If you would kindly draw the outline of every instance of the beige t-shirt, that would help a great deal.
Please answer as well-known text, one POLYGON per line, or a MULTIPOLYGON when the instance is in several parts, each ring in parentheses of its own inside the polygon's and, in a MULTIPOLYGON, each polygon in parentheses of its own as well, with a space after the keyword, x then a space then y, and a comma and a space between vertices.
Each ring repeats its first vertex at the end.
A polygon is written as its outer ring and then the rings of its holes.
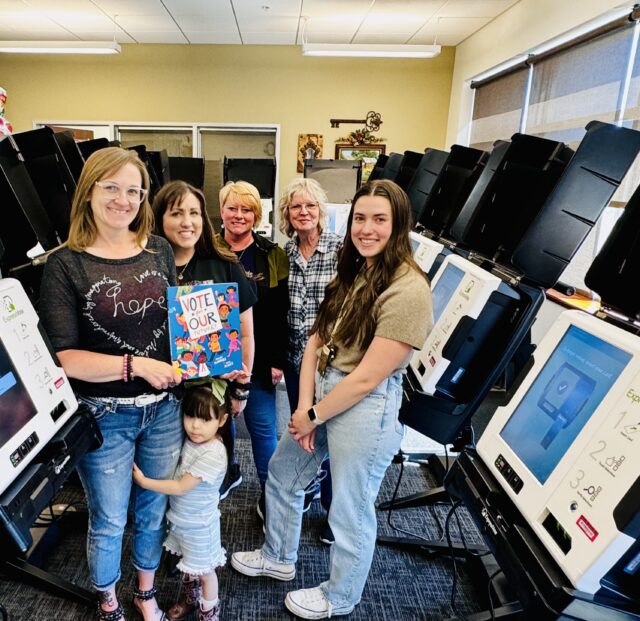
MULTIPOLYGON (((433 313, 430 287, 424 277, 409 266, 403 265, 398 270, 396 277, 389 286, 379 297, 377 303, 377 322, 375 335, 408 344, 417 350, 421 349, 433 325, 433 313)), ((348 348, 341 343, 336 342, 337 354, 330 366, 347 373, 354 370, 366 352, 356 344, 348 348)), ((358 304, 358 289, 362 284, 360 275, 356 281, 356 288, 351 305, 358 304)), ((398 368, 405 369, 412 355, 411 352, 398 368)), ((346 308, 344 312, 348 313, 350 309, 346 308)))

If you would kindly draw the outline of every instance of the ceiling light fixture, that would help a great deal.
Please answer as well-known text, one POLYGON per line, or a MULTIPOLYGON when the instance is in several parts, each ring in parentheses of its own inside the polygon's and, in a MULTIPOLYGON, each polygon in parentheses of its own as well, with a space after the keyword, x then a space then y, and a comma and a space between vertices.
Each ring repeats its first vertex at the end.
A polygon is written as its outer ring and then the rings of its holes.
POLYGON ((0 53, 31 54, 117 54, 121 52, 121 47, 117 42, 113 41, 0 41, 0 53))
POLYGON ((313 44, 305 43, 302 47, 302 52, 304 56, 343 57, 375 57, 398 58, 432 58, 438 56, 441 51, 441 45, 414 45, 408 44, 400 45, 378 44, 313 44))

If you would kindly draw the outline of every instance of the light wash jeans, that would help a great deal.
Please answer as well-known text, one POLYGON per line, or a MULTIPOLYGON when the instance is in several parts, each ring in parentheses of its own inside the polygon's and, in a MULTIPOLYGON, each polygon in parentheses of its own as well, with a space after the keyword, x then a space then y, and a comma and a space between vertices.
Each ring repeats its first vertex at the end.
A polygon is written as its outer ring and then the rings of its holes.
MULTIPOLYGON (((315 476, 323 459, 330 456, 333 484, 333 499, 329 515, 329 524, 336 539, 330 551, 330 578, 320 586, 336 614, 348 611, 359 602, 372 561, 377 533, 375 502, 385 471, 399 448, 403 429, 398 420, 398 412, 402 399, 401 373, 396 373, 385 380, 357 404, 316 429, 314 453, 305 452, 289 433, 284 434, 270 463, 266 491, 266 539, 262 551, 267 559, 277 562, 296 563, 305 488, 315 476)), ((324 377, 316 375, 316 397, 318 401, 331 391, 347 374, 329 367, 324 377)))
POLYGON ((176 468, 183 440, 183 428, 180 411, 180 402, 170 393, 163 401, 140 407, 118 404, 116 400, 106 401, 88 397, 79 398, 90 410, 96 419, 103 436, 103 443, 100 448, 85 455, 77 468, 86 494, 89 513, 89 525, 87 541, 87 555, 91 579, 95 589, 101 591, 109 589, 119 580, 123 535, 127 519, 127 510, 131 496, 133 515, 133 566, 142 571, 155 571, 159 565, 166 531, 164 518, 168 496, 132 486, 132 466, 134 461, 147 476, 160 479, 171 478, 176 468))
MULTIPOLYGON (((299 371, 294 364, 287 360, 284 370, 284 375, 291 412, 293 414, 297 406, 299 398, 299 371)), ((320 480, 320 495, 321 504, 327 513, 329 512, 332 500, 332 482, 331 475, 330 462, 327 458, 322 464, 321 469, 327 474, 320 480)))
POLYGON ((267 478, 269 462, 276 449, 277 443, 276 416, 276 393, 273 386, 264 386, 263 382, 257 379, 252 379, 252 385, 243 415, 251 440, 253 456, 260 484, 264 486, 267 478))

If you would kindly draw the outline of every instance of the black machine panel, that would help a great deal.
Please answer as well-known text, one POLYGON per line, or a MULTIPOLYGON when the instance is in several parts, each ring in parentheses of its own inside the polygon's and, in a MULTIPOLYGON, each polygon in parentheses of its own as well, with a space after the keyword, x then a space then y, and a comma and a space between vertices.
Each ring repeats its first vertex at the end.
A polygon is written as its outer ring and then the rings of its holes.
POLYGON ((180 157, 169 156, 169 174, 171 180, 182 180, 201 190, 204 190, 204 171, 205 169, 204 158, 180 157))
POLYGON ((484 169, 450 231, 451 237, 464 246, 499 262, 508 262, 515 247, 541 208, 574 153, 562 143, 524 134, 514 134, 510 142, 497 141, 484 169))
POLYGON ((370 181, 381 179, 384 171, 385 166, 389 158, 389 156, 385 154, 380 154, 377 159, 373 169, 368 177, 370 181))
POLYGON ((488 153, 480 150, 453 144, 448 157, 428 198, 425 206, 418 220, 420 225, 437 237, 446 235, 449 227, 456 219, 479 177, 488 158, 488 153))
POLYGON ((406 190, 411 206, 413 218, 413 223, 417 222, 424 209, 430 194, 445 164, 449 154, 448 152, 429 148, 426 149, 417 166, 414 174, 406 190))
POLYGON ((276 166, 276 162, 275 158, 229 158, 225 157, 223 167, 223 180, 225 184, 229 181, 245 181, 252 184, 258 189, 261 198, 274 198, 275 190, 276 166))
POLYGON ((595 224, 640 150, 640 132, 592 120, 586 127, 587 131, 574 156, 532 225, 513 252, 512 262, 528 279, 548 288, 555 284, 577 250, 595 224))
POLYGON ((53 225, 38 196, 24 163, 20 161, 15 145, 9 139, 0 141, 0 210, 3 224, 0 228, 0 236, 5 249, 2 265, 5 276, 9 269, 28 262, 27 252, 39 242, 45 250, 51 249, 60 243, 53 225))
POLYGON ((401 166, 404 155, 399 153, 393 152, 389 154, 384 166, 384 168, 379 178, 388 180, 395 181, 400 170, 400 166, 401 166))
POLYGON ((81 173, 84 163, 84 159, 76 142, 71 131, 54 132, 54 137, 73 177, 75 182, 77 182, 81 173))
POLYGON ((585 276, 585 281, 588 286, 599 294, 606 304, 618 309, 631 318, 637 317, 640 313, 640 295, 637 288, 638 276, 640 272, 640 187, 638 187, 628 202, 622 214, 585 276))
POLYGON ((424 153, 420 153, 407 150, 404 153, 398 173, 396 176, 395 181, 400 187, 406 191, 420 163, 424 153))
POLYGON ((161 188, 165 184, 171 179, 170 174, 169 160, 167 151, 164 149, 159 151, 147 151, 148 155, 149 161, 155 172, 155 173, 161 188))
POLYGON ((61 239, 66 239, 68 235, 70 214, 72 201, 75 190, 75 180, 65 160, 51 128, 45 127, 38 129, 14 134, 10 139, 14 139, 23 158, 30 177, 44 207, 61 239))
POLYGON ((94 152, 100 149, 105 148, 109 146, 109 140, 106 138, 95 138, 97 139, 85 140, 78 143, 78 147, 82 155, 85 160, 94 152))

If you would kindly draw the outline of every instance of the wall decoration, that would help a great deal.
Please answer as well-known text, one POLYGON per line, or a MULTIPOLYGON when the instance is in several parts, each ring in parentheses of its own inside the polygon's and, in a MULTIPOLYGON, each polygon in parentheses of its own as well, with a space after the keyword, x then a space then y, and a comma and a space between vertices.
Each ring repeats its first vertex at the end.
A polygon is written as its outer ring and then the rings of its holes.
POLYGON ((362 144, 355 146, 353 144, 346 143, 342 144, 336 144, 335 149, 335 159, 348 160, 362 160, 362 183, 366 182, 377 160, 378 156, 385 153, 386 145, 382 144, 362 144))
POLYGON ((318 159, 322 158, 323 152, 323 136, 318 134, 299 134, 298 139, 297 164, 297 172, 304 172, 304 159, 318 159))

